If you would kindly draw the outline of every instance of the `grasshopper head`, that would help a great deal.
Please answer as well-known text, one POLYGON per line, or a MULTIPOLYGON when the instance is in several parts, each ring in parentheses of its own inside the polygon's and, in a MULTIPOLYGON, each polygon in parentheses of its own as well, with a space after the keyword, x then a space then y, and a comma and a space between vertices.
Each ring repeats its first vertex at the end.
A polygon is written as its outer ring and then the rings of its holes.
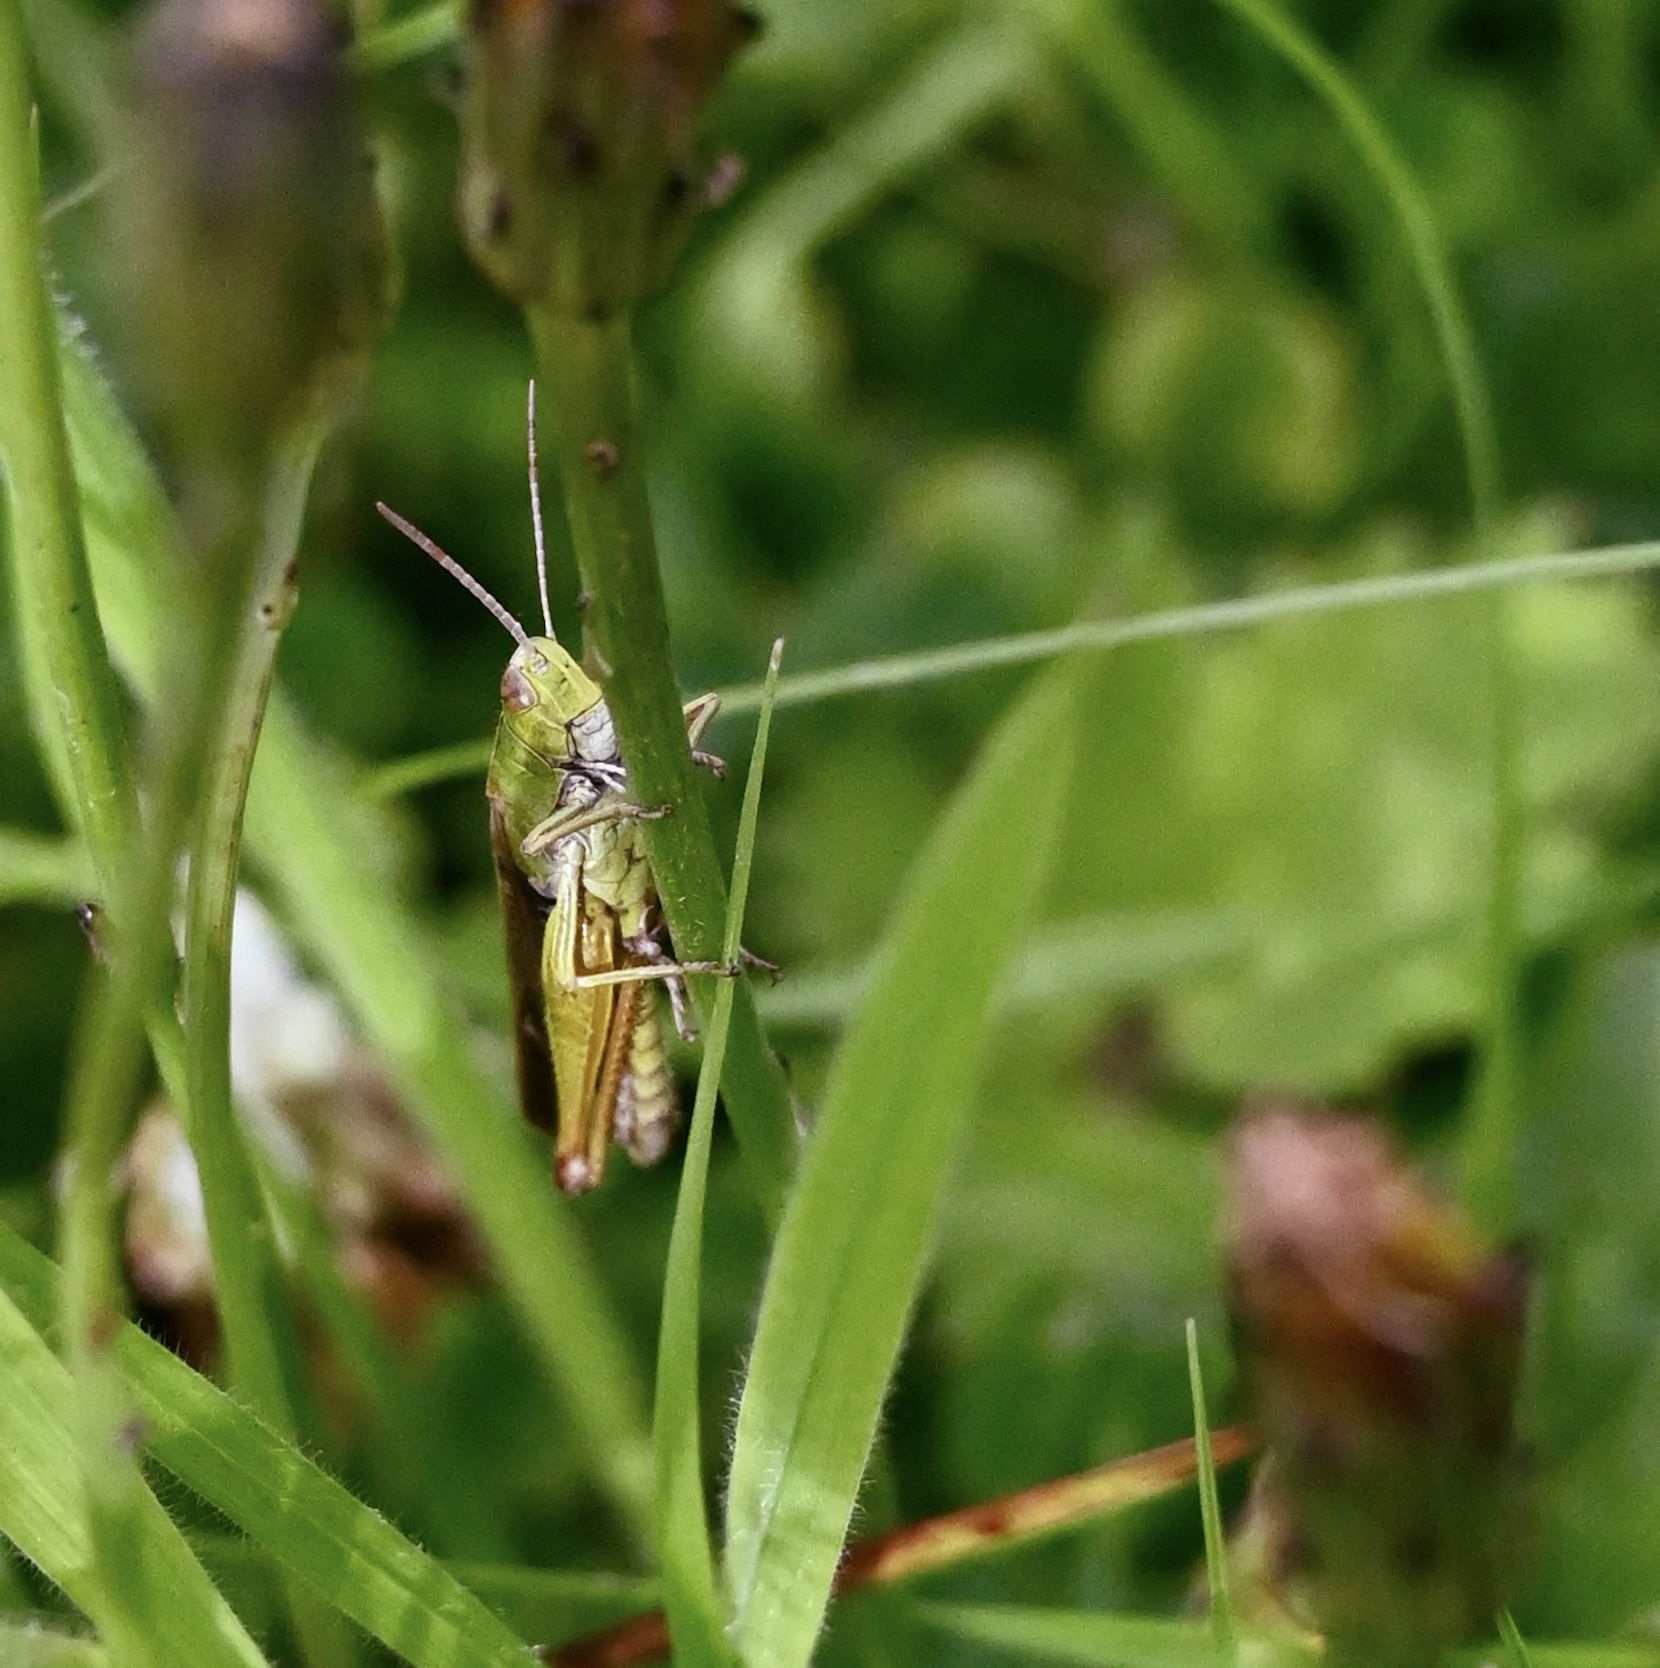
POLYGON ((501 695, 504 720, 513 733, 532 750, 550 757, 568 752, 568 724, 601 702, 603 692, 566 650, 552 637, 536 636, 528 638, 515 650, 502 676, 501 695))

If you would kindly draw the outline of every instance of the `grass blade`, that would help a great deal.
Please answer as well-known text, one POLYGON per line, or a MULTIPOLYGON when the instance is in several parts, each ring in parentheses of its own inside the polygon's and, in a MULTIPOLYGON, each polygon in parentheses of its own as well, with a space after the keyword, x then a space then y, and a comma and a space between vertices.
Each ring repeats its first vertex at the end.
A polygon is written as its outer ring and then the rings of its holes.
POLYGON ((1070 773, 1075 682, 1065 673, 1044 679, 1007 716, 928 845, 907 885, 870 991, 845 1040, 774 1250, 738 1420, 728 1499, 728 1588, 734 1604, 734 1635, 749 1664, 785 1668, 806 1662, 820 1626, 884 1393, 920 1281, 946 1166, 976 1081, 987 1002, 1039 893, 1070 773))
MULTIPOLYGON (((1537 582, 1586 580, 1631 574, 1660 566, 1660 542, 1645 542, 1575 551, 1521 556, 1297 587, 1114 618, 1084 620, 1062 627, 909 652, 794 675, 781 680, 776 704, 782 708, 931 683, 1003 667, 1036 664, 1068 655, 1107 652, 1139 644, 1241 631, 1286 620, 1440 600, 1537 582)), ((755 710, 760 700, 760 685, 750 683, 722 692, 722 713, 730 717, 755 710)), ((423 773, 417 782, 440 779, 423 773)))
MULTIPOLYGON (((1575 581, 1624 576, 1660 566, 1660 541, 1509 558, 1293 588, 1115 618, 1082 621, 1058 628, 961 643, 794 674, 780 680, 777 707, 804 706, 891 689, 908 688, 1010 666, 1039 664, 1069 655, 1108 652, 1135 644, 1241 631, 1289 619, 1427 602, 1532 583, 1575 581)), ((388 799, 437 783, 471 775, 482 778, 490 752, 490 737, 407 756, 367 772, 362 790, 369 799, 388 799)), ((721 717, 735 717, 757 711, 763 688, 758 682, 721 691, 721 717)))
MULTIPOLYGON (((732 1010, 734 981, 726 980, 716 994, 683 1166, 667 1265, 659 1339, 654 1433, 657 1467, 657 1510, 665 1608, 679 1668, 700 1668, 730 1662, 706 1519, 700 1442, 698 1329, 703 1209, 716 1097, 732 1010)), ((729 963, 737 958, 754 848, 759 799, 772 710, 770 698, 763 703, 743 799, 721 957, 729 963)), ((775 643, 767 675, 768 691, 776 688, 782 641, 775 643)))
POLYGON ((1191 1317, 1186 1321, 1186 1347, 1192 1398, 1212 1630, 1218 1657, 1223 1662, 1232 1662, 1237 1652, 1226 1546, 1216 1482, 1216 1471, 1202 1378, 1196 1323, 1191 1317))
POLYGON ((108 1644, 118 1661, 149 1660, 162 1639, 172 1659, 213 1668, 263 1668, 264 1659, 151 1493, 142 1489, 125 1525, 130 1563, 119 1569, 96 1562, 71 1414, 76 1404, 71 1378, 24 1313, 0 1291, 0 1356, 6 1389, 0 1397, 0 1529, 89 1615, 109 1618, 108 1644), (127 1591, 121 1604, 111 1605, 107 1586, 119 1581, 127 1591), (145 1638, 125 1638, 128 1626, 143 1629, 145 1638))
POLYGON ((1383 191, 1404 238, 1413 267, 1428 304, 1453 393, 1475 526, 1479 534, 1491 530, 1500 509, 1499 458, 1489 396, 1471 330, 1430 208, 1402 154, 1339 64, 1300 26, 1264 0, 1219 0, 1288 63, 1327 105, 1383 191))
MULTIPOLYGON (((130 1323, 122 1322, 108 1354, 141 1412, 150 1456, 229 1519, 258 1547, 417 1668, 524 1668, 526 1646, 441 1566, 292 1446, 130 1323)), ((0 1398, 0 1421, 13 1417, 16 1326, 40 1330, 56 1313, 58 1274, 52 1263, 0 1226, 0 1310, 20 1317, 0 1341, 6 1352, 8 1395, 0 1398)), ((168 1640, 170 1661, 211 1663, 224 1659, 186 1649, 169 1620, 156 1637, 168 1640)), ((0 1422, 0 1467, 19 1451, 0 1422)), ((170 1603, 169 1589, 147 1579, 145 1588, 170 1603)), ((0 1512, 16 1497, 9 1485, 0 1489, 0 1512)), ((259 1663, 258 1653, 234 1660, 259 1663)))

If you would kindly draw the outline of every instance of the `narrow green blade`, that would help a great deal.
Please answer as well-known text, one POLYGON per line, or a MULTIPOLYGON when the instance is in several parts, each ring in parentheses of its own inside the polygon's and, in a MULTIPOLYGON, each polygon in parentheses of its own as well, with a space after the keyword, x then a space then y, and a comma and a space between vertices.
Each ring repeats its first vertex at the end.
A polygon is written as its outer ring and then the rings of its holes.
POLYGON ((77 1404, 70 1377, 27 1317, 4 1293, 0 1293, 0 1373, 6 1388, 0 1399, 0 1529, 86 1612, 133 1619, 150 1616, 159 1630, 147 1641, 108 1640, 118 1659, 128 1644, 146 1649, 163 1636, 176 1660, 211 1668, 263 1668, 264 1659, 152 1494, 144 1491, 132 1516, 131 1564, 120 1568, 101 1566, 95 1559, 86 1509, 77 1436, 70 1418, 77 1404), (126 1588, 122 1604, 106 1603, 106 1595, 117 1581, 126 1588))
MULTIPOLYGON (((238 1526, 251 1544, 269 1555, 417 1668, 524 1668, 527 1647, 444 1568, 280 1437, 130 1323, 121 1323, 110 1357, 131 1390, 144 1423, 149 1455, 238 1526)), ((8 1393, 0 1398, 0 1527, 75 1598, 80 1565, 75 1560, 74 1490, 54 1472, 13 1474, 19 1464, 66 1466, 73 1461, 66 1429, 53 1436, 43 1416, 66 1405, 67 1376, 32 1331, 50 1324, 56 1313, 57 1272, 51 1263, 0 1224, 0 1358, 8 1393), (27 1383, 47 1384, 49 1367, 63 1382, 55 1399, 22 1393, 27 1383)), ((261 1663, 251 1645, 240 1656, 194 1648, 191 1639, 174 1630, 170 1614, 167 1634, 180 1664, 261 1663)), ((160 1558, 190 1557, 167 1520, 157 1505, 154 1541, 160 1558)), ((145 1585, 171 1606, 175 1589, 189 1595, 194 1578, 187 1573, 162 1587, 146 1559, 145 1585)), ((225 1627, 237 1627, 225 1610, 225 1627)))
POLYGON ((998 977, 1031 921, 1070 774, 1074 687, 1070 673, 1052 673, 1035 686, 1002 723, 911 874, 869 990, 842 1046, 775 1248, 739 1414, 728 1498, 727 1574, 735 1639, 751 1668, 793 1668, 806 1662, 819 1630, 883 1397, 921 1279, 945 1171, 978 1076, 988 1002, 998 977))

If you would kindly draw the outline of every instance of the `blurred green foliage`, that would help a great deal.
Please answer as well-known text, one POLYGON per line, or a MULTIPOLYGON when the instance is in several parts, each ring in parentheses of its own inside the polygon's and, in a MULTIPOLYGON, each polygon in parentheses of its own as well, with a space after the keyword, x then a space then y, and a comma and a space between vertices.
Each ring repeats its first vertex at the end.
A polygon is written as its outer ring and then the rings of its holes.
MULTIPOLYGON (((681 684, 689 692, 756 677, 778 633, 791 671, 1227 595, 1660 534, 1660 13, 1628 0, 1303 0, 1294 13, 1342 62, 1408 159, 1451 256, 1491 387, 1508 509, 1487 546, 1474 543, 1458 435, 1428 309, 1378 185, 1309 90, 1224 8, 1116 0, 773 0, 706 126, 748 170, 734 200, 709 216, 640 333, 658 520, 681 684)), ((1485 989, 1493 692, 1481 600, 1465 599, 1128 649, 1090 665, 1077 790, 1034 942, 1057 945, 1041 1001, 1011 996, 886 1426, 890 1489, 872 1498, 865 1528, 944 1509, 1186 1432, 1182 1317, 1199 1314, 1218 1422, 1227 1381, 1214 1252, 1215 1136, 1242 1092, 1281 1089, 1389 1108, 1434 1158, 1458 1140, 1485 989), (1112 948, 1070 960, 1079 923, 1112 948)), ((1519 1165, 1541 1288, 1530 1403, 1546 1506, 1525 1626, 1545 1636, 1621 1628, 1660 1602, 1655 1074, 1660 649, 1645 588, 1622 582, 1517 592, 1503 610, 1514 675, 1527 1113, 1519 1165)), ((443 51, 376 71, 367 82, 403 264, 403 300, 355 419, 323 458, 281 672, 315 727, 350 756, 377 762, 487 734, 508 644, 494 622, 375 518, 376 497, 396 505, 521 614, 533 597, 521 419, 529 357, 520 321, 467 265, 452 219, 457 145, 443 51)), ((804 984, 858 968, 922 837, 1018 677, 996 674, 782 712, 776 721, 747 941, 804 984)), ((384 1504, 431 1548, 452 1558, 580 1565, 616 1561, 503 1309, 480 1294, 447 1305, 419 1362, 434 1469, 384 1504)), ((57 896, 0 917, 0 1195, 9 1220, 40 1233, 83 945, 57 896)), ((480 780, 429 787, 402 807, 385 858, 441 928, 468 1016, 499 1038, 506 1016, 480 780)), ((1180 1595, 1198 1551, 1198 1514, 1182 1501, 945 1583, 952 1597, 1142 1608, 1180 1595)), ((32 0, 47 195, 68 196, 96 172, 109 89, 87 71, 112 17, 77 0, 32 0)), ((728 1142, 710 1180, 703 1361, 717 1408, 737 1375, 766 1246, 728 1142)), ((580 1217, 644 1352, 653 1329, 674 1184, 669 1172, 619 1175, 580 1217)), ((8 830, 55 831, 11 654, 0 656, 0 813, 8 830)), ((93 199, 52 218, 57 281, 101 342, 119 335, 93 199)), ((800 1021, 776 1032, 798 1094, 813 1105, 832 1032, 800 1021)), ((577 632, 576 580, 553 518, 555 625, 577 632)), ((830 1643, 875 1660, 872 1634, 852 1608, 830 1643)), ((729 835, 739 786, 712 789, 729 835)), ((714 745, 740 757, 747 735, 733 722, 714 745)), ((1019 889, 988 873, 983 907, 1019 889)))

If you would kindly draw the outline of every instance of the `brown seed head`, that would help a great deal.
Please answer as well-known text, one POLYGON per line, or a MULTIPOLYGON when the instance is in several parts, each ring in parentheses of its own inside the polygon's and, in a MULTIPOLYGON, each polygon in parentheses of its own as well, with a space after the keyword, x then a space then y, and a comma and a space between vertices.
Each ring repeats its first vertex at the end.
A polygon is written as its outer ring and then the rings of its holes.
POLYGON ((1289 1550, 1281 1576, 1300 1592, 1312 1621, 1326 1632, 1333 1663, 1366 1662, 1386 1668, 1434 1660, 1441 1649, 1484 1627, 1508 1593, 1525 1539, 1526 1479, 1514 1428, 1528 1273, 1518 1256, 1491 1254, 1371 1122, 1273 1104, 1248 1112, 1231 1141, 1226 1237, 1230 1294, 1251 1413, 1273 1459, 1272 1486, 1259 1489, 1256 1515, 1276 1518, 1274 1541, 1289 1550))
POLYGON ((137 36, 119 185, 112 191, 113 239, 126 281, 122 290, 142 371, 158 413, 181 447, 196 452, 247 452, 337 390, 380 323, 389 296, 389 265, 368 150, 356 127, 337 27, 313 0, 159 0, 137 36))
POLYGON ((727 0, 474 0, 468 15, 460 209, 465 236, 482 269, 511 297, 580 318, 602 318, 633 304, 661 281, 695 215, 708 202, 707 175, 694 150, 696 117, 735 52, 754 31, 753 18, 727 0))

